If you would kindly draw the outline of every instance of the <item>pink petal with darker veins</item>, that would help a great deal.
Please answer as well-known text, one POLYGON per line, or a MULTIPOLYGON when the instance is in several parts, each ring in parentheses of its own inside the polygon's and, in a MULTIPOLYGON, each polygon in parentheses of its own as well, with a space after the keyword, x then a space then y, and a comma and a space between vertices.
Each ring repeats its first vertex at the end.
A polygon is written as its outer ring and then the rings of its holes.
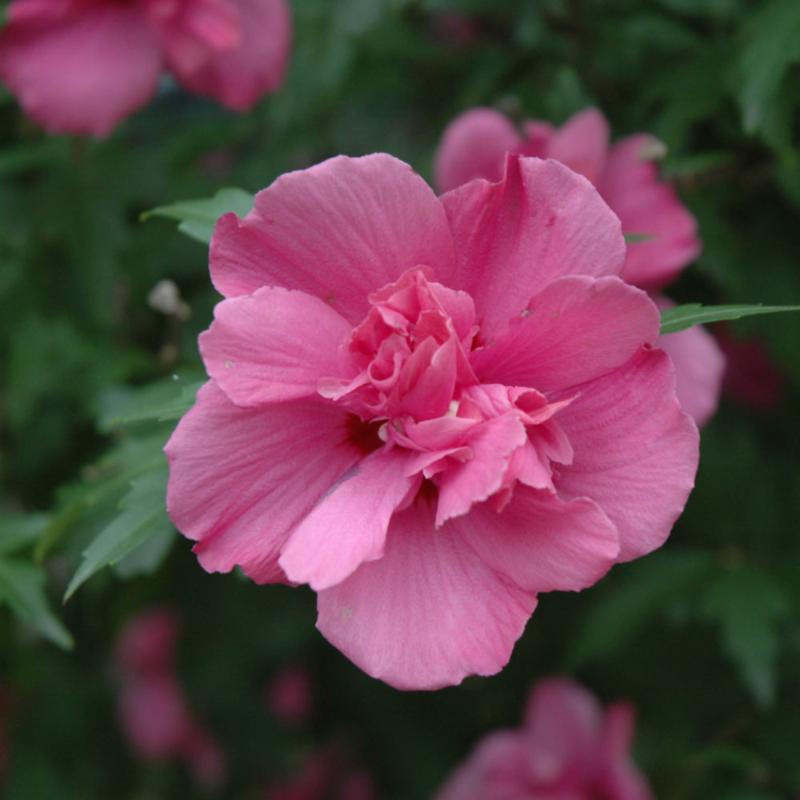
POLYGON ((657 337, 660 323, 658 309, 645 293, 612 277, 595 279, 582 276, 574 276, 555 280, 533 297, 525 310, 525 317, 519 316, 488 346, 471 354, 471 362, 482 382, 534 387, 545 392, 562 389, 599 377, 626 362, 645 344, 652 344, 657 337))
POLYGON ((349 579, 318 594, 318 627, 325 637, 364 671, 400 689, 431 689, 457 684, 469 674, 491 675, 502 669, 537 602, 534 594, 521 590, 488 567, 471 548, 465 547, 452 524, 435 531, 433 507, 422 497, 410 507, 392 518, 383 559, 362 565, 349 579))
POLYGON ((649 238, 629 244, 623 277, 627 281, 647 290, 662 288, 699 255, 701 248, 695 219, 682 203, 672 186, 660 179, 657 166, 646 151, 652 147, 653 137, 646 134, 638 134, 621 140, 611 147, 606 167, 597 185, 600 193, 619 218, 625 233, 641 235, 649 238))
POLYGON ((278 564, 279 553, 292 530, 306 516, 325 493, 363 456, 359 448, 350 441, 347 413, 321 400, 304 400, 257 409, 243 409, 232 404, 219 387, 210 381, 199 392, 195 406, 184 416, 165 448, 171 466, 166 506, 173 521, 185 536, 196 541, 195 551, 205 570, 226 572, 239 565, 257 582, 272 582, 286 580, 278 564))
POLYGON ((592 184, 597 185, 606 165, 609 141, 609 125, 604 115, 596 108, 589 108, 575 114, 553 133, 548 144, 547 156, 563 163, 575 171, 585 176, 592 184))
POLYGON ((598 503, 618 529, 621 547, 619 560, 626 561, 646 554, 663 544, 685 504, 693 485, 699 454, 699 438, 696 426, 689 416, 683 413, 675 396, 673 367, 667 355, 657 350, 643 349, 620 369, 582 386, 572 403, 560 412, 558 421, 575 449, 573 464, 559 467, 558 488, 564 496, 588 497, 598 503))
POLYGON ((254 208, 242 221, 232 214, 220 218, 211 243, 211 277, 218 290, 227 297, 251 293, 265 285, 299 289, 323 299, 353 324, 359 323, 367 313, 369 293, 398 279, 407 270, 424 264, 434 269, 436 280, 452 286, 453 258, 452 240, 444 212, 434 193, 409 166, 383 153, 354 159, 340 156, 303 171, 285 174, 256 196, 254 208))
POLYGON ((457 250, 457 278, 450 284, 469 292, 475 303, 483 341, 488 343, 525 309, 531 297, 555 279, 569 275, 583 275, 591 277, 614 276, 620 274, 625 256, 625 244, 617 218, 587 181, 558 162, 508 156, 504 181, 497 183, 474 181, 442 196, 457 250))
POLYGON ((106 136, 124 118, 147 102, 154 94, 162 63, 158 41, 137 4, 115 3, 60 3, 50 12, 37 0, 18 0, 10 6, 10 19, 0 32, 0 78, 18 98, 26 113, 50 132, 106 136))
POLYGON ((450 191, 475 178, 482 178, 492 181, 502 180, 504 158, 507 153, 516 152, 522 143, 522 138, 506 116, 490 108, 474 108, 455 118, 445 130, 437 153, 434 169, 436 186, 440 192, 450 191))
POLYGON ((317 592, 342 582, 362 564, 382 557, 387 530, 391 517, 413 485, 413 478, 407 474, 408 453, 383 449, 371 454, 359 462, 352 475, 347 476, 325 496, 293 532, 283 549, 279 564, 291 582, 307 583, 317 592))
POLYGON ((578 591, 592 585, 602 578, 615 562, 619 552, 619 538, 615 527, 597 504, 585 498, 566 502, 550 494, 525 488, 518 488, 508 506, 499 514, 488 504, 474 507, 469 515, 454 520, 451 524, 457 535, 472 547, 486 565, 527 591, 539 593, 557 590, 578 591))
POLYGON ((200 350, 208 373, 233 402, 240 406, 254 406, 316 395, 320 377, 346 371, 338 352, 351 330, 350 324, 319 298, 301 292, 269 287, 264 287, 249 295, 224 300, 215 307, 215 319, 210 328, 199 337, 200 350))

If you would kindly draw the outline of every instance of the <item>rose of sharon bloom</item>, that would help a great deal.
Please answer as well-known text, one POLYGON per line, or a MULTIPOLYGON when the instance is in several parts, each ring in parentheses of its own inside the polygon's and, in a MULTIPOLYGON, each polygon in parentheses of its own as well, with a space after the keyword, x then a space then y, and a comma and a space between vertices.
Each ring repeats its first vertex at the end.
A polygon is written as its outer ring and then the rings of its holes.
POLYGON ((187 762, 199 786, 211 788, 218 786, 225 780, 225 757, 216 741, 192 715, 184 693, 176 678, 174 666, 177 634, 177 618, 169 610, 154 610, 140 615, 129 622, 119 638, 116 649, 116 665, 120 680, 118 703, 120 725, 132 748, 141 759, 152 762, 178 758, 187 762))
POLYGON ((532 694, 523 724, 519 729, 499 731, 486 737, 464 764, 455 771, 437 795, 436 800, 621 800, 652 800, 653 795, 646 781, 632 761, 630 755, 634 724, 634 710, 630 705, 622 703, 611 705, 605 712, 586 689, 568 680, 550 679, 539 683, 532 694))
POLYGON ((626 249, 618 221, 588 181, 556 162, 510 156, 501 182, 474 181, 440 198, 404 163, 382 153, 357 159, 338 157, 304 171, 286 174, 256 197, 254 208, 243 220, 231 213, 218 220, 211 247, 211 279, 224 297, 199 345, 210 378, 165 448, 171 466, 167 508, 208 572, 240 568, 256 582, 308 583, 318 594, 318 627, 330 642, 371 675, 404 689, 430 689, 457 683, 470 674, 492 675, 504 666, 542 591, 582 589, 595 583, 615 562, 638 558, 663 544, 691 489, 698 459, 698 430, 676 403, 670 359, 655 348, 660 313, 648 295, 620 280, 626 249))
MULTIPOLYGON (((519 133, 507 117, 490 108, 475 108, 457 117, 446 129, 436 157, 435 170, 438 187, 445 192, 477 177, 496 181, 502 173, 505 154, 509 152, 556 159, 590 180, 620 219, 624 233, 646 237, 629 245, 623 279, 654 294, 678 275, 701 252, 695 221, 670 185, 660 180, 654 160, 664 147, 649 134, 635 134, 610 145, 608 122, 599 110, 591 108, 575 114, 560 129, 541 121, 526 122, 519 133)), ((717 409, 725 363, 724 356, 711 335, 699 326, 682 332, 660 337, 657 344, 669 353, 676 367, 678 397, 684 409, 693 416, 698 425, 704 425, 717 409)), ((656 301, 663 307, 671 304, 665 298, 656 296, 656 301)))
POLYGON ((161 72, 166 68, 190 91, 213 98, 233 110, 245 110, 282 83, 291 44, 291 15, 286 0, 11 0, 6 26, 0 32, 0 78, 18 98, 27 114, 50 132, 107 135, 119 122, 152 98, 161 72))

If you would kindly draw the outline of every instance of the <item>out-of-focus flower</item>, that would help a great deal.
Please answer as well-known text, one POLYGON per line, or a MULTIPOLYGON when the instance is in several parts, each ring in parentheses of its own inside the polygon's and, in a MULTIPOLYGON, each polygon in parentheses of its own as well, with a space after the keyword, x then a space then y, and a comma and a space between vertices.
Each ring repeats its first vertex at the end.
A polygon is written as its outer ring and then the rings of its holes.
POLYGON ((539 683, 532 693, 525 718, 520 729, 493 732, 481 742, 466 762, 457 768, 437 795, 437 800, 506 800, 528 798, 548 800, 650 800, 653 796, 647 782, 630 757, 634 724, 634 708, 626 703, 613 704, 604 712, 592 695, 584 688, 568 680, 550 679, 539 683))
POLYGON ((767 411, 777 406, 780 402, 786 381, 785 375, 778 368, 761 342, 756 339, 741 339, 733 337, 727 325, 721 324, 716 327, 716 334, 727 360, 727 367, 723 383, 725 391, 739 403, 758 410, 767 411))
POLYGON ((282 82, 291 46, 291 13, 285 0, 13 0, 8 10, 8 20, 0 34, 0 78, 18 98, 26 113, 49 131, 105 136, 126 116, 147 103, 154 94, 160 73, 166 68, 190 91, 213 98, 231 109, 246 110, 265 94, 277 89, 282 82))
POLYGON ((269 680, 265 689, 265 698, 268 709, 273 715, 286 722, 296 725, 304 723, 310 715, 313 702, 313 694, 310 676, 304 668, 297 666, 291 666, 283 669, 269 680))
POLYGON ((310 755, 305 761, 296 776, 273 784, 266 789, 263 795, 263 800, 373 800, 377 797, 371 776, 365 771, 351 768, 339 753, 331 749, 319 751, 310 755))
POLYGON ((170 610, 156 610, 138 616, 130 621, 120 636, 116 649, 116 665, 120 683, 118 705, 120 726, 134 752, 143 760, 159 761, 178 758, 186 761, 199 785, 209 787, 219 786, 225 778, 225 756, 212 736, 192 715, 183 690, 176 677, 174 664, 177 634, 177 619, 170 610))
MULTIPOLYGON (((543 121, 527 121, 520 132, 502 113, 488 108, 476 108, 459 115, 446 129, 436 156, 435 170, 438 187, 445 192, 475 178, 499 179, 507 152, 557 159, 592 182, 621 221, 623 232, 630 238, 623 279, 653 294, 676 277, 701 251, 695 220, 681 202, 672 186, 660 179, 655 159, 663 154, 663 145, 649 134, 636 134, 610 144, 608 122, 599 110, 590 108, 576 114, 558 129, 543 121)), ((657 344, 672 356, 676 369, 679 400, 700 426, 706 423, 718 405, 725 359, 713 338, 699 326, 687 332, 660 337, 657 344)), ((663 307, 669 304, 665 297, 654 297, 663 307)))
POLYGON ((492 675, 504 666, 542 591, 585 589, 616 563, 642 556, 663 544, 692 487, 698 456, 698 429, 677 403, 670 359, 652 346, 659 329, 659 311, 646 294, 619 279, 626 251, 618 220, 588 182, 557 162, 511 156, 500 183, 474 182, 438 198, 408 166, 384 154, 355 159, 338 157, 306 170, 285 175, 257 196, 254 209, 243 220, 230 213, 219 220, 211 247, 211 280, 226 297, 199 343, 210 379, 166 446, 170 469, 167 509, 209 572, 241 568, 257 582, 308 583, 318 594, 318 627, 328 639, 366 672, 402 689, 429 689, 457 683, 469 674, 492 675))

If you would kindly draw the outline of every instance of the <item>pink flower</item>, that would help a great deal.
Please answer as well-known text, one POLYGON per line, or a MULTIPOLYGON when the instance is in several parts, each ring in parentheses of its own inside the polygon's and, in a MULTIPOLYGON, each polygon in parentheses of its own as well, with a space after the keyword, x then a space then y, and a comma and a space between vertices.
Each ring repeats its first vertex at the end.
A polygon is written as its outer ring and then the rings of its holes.
POLYGON ((147 103, 155 91, 160 72, 167 67, 188 90, 208 96, 233 109, 244 110, 281 85, 291 45, 291 16, 286 0, 13 0, 8 11, 8 22, 0 33, 0 77, 19 99, 27 114, 49 131, 105 136, 124 118, 147 103))
POLYGON ((601 797, 605 800, 650 800, 654 797, 647 783, 630 758, 634 721, 634 710, 630 705, 621 703, 610 706, 604 714, 597 702, 586 689, 568 680, 550 679, 539 683, 532 694, 522 728, 496 732, 486 737, 464 764, 457 768, 437 795, 437 800, 510 800, 514 798, 540 798, 544 800, 590 800, 601 797))
POLYGON ((268 709, 273 715, 286 722, 296 725, 306 722, 311 712, 313 701, 313 693, 311 679, 308 673, 304 668, 297 666, 290 666, 282 670, 268 682, 265 691, 265 698, 268 709))
POLYGON ((324 636, 366 672, 402 689, 431 689, 502 670, 542 591, 582 589, 595 583, 615 562, 638 558, 663 544, 691 489, 698 459, 698 430, 676 403, 670 359, 652 346, 658 334, 659 311, 645 293, 619 280, 626 250, 618 221, 588 182, 555 161, 510 157, 501 182, 475 181, 439 199, 407 165, 381 153, 357 159, 338 157, 307 170, 285 175, 256 196, 255 207, 243 220, 230 213, 218 221, 211 248, 211 279, 224 297, 199 344, 210 378, 166 446, 171 473, 167 508, 208 572, 241 568, 257 582, 308 583, 318 594, 318 626, 324 636))
MULTIPOLYGON (((654 160, 664 147, 649 134, 636 134, 609 145, 609 125, 600 111, 591 108, 575 114, 560 129, 540 121, 525 122, 521 133, 503 114, 488 108, 475 108, 457 117, 446 129, 436 157, 435 169, 437 185, 445 192, 479 176, 494 181, 500 177, 506 152, 556 159, 589 179, 621 221, 624 233, 648 238, 629 244, 623 276, 626 281, 654 293, 675 278, 701 252, 695 221, 670 185, 660 180, 654 160)), ((676 367, 679 400, 701 427, 712 416, 718 404, 725 363, 724 357, 712 337, 700 327, 660 338, 657 344, 671 355, 676 367)), ((659 296, 656 300, 663 306, 670 302, 659 296)))
POLYGON ((225 757, 215 740, 193 717, 182 689, 175 675, 174 664, 178 622, 172 611, 156 610, 138 616, 128 623, 117 642, 116 661, 121 683, 118 699, 120 725, 131 747, 143 761, 160 761, 179 758, 187 761, 199 786, 214 787, 223 783, 225 772, 225 757))
POLYGON ((301 770, 294 776, 286 780, 274 783, 265 790, 262 800, 375 800, 376 794, 371 776, 365 771, 351 768, 342 754, 331 748, 313 753, 305 759, 301 770))
POLYGON ((737 339, 732 335, 728 326, 720 323, 715 330, 727 361, 727 367, 724 378, 724 390, 739 403, 761 411, 768 411, 775 408, 780 402, 785 388, 786 378, 776 365, 761 341, 754 338, 737 339))

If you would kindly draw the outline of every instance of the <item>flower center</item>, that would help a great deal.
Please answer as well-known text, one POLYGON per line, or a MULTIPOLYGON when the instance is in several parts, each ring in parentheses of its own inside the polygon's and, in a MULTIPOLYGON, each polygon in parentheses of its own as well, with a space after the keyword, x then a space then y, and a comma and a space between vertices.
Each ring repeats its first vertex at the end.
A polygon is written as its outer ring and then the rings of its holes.
POLYGON ((351 441, 366 451, 382 448, 395 449, 406 461, 406 474, 418 477, 414 495, 427 478, 439 491, 437 523, 466 512, 473 503, 492 499, 499 511, 510 501, 516 482, 553 493, 553 463, 570 464, 573 448, 553 417, 572 399, 551 402, 536 389, 481 382, 470 361, 470 355, 478 346, 478 329, 473 301, 466 292, 453 290, 431 280, 430 270, 415 267, 398 280, 369 296, 370 311, 345 344, 344 361, 351 366, 349 377, 326 377, 319 382, 318 393, 348 409, 355 417, 350 429, 351 441))

